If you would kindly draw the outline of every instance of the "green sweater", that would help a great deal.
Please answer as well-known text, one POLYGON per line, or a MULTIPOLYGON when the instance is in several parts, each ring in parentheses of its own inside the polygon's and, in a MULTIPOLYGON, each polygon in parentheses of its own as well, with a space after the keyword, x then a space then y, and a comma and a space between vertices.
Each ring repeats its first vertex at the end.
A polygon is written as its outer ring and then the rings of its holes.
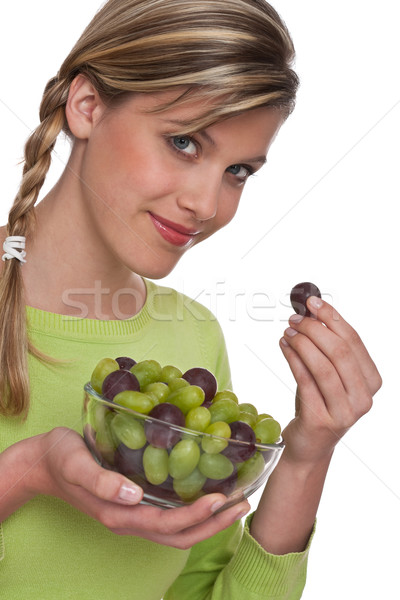
MULTIPOLYGON (((0 524, 0 596, 10 600, 85 600, 118 599, 141 600, 244 600, 295 600, 301 597, 305 581, 308 552, 277 556, 266 553, 249 534, 248 523, 244 527, 239 523, 188 550, 178 550, 132 536, 117 536, 96 521, 57 498, 46 496, 37 496, 0 524)), ((163 364, 173 364, 184 370, 196 366, 203 366, 216 374, 220 389, 231 386, 227 355, 221 330, 216 320, 203 306, 172 290, 147 281, 147 300, 143 309, 133 318, 122 321, 103 321, 68 317, 27 307, 29 334, 33 342, 41 351, 63 361, 58 364, 45 364, 30 356, 31 406, 27 421, 0 417, 0 451, 19 440, 47 431, 57 426, 66 426, 81 432, 81 414, 83 399, 83 384, 88 380, 97 361, 104 357, 130 356, 138 361, 151 357, 163 364)))

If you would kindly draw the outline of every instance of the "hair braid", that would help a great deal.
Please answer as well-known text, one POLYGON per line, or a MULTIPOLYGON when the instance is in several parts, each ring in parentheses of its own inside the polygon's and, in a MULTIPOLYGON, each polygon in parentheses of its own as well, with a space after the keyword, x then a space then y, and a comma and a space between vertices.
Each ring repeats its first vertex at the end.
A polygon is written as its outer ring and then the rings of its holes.
MULTIPOLYGON (((6 260, 0 281, 0 399, 0 413, 11 415, 27 415, 29 403, 29 381, 27 363, 28 350, 39 358, 49 359, 32 346, 27 336, 25 304, 21 264, 15 260, 6 260)), ((28 139, 25 146, 23 174, 20 188, 9 214, 7 229, 7 235, 12 236, 19 235, 28 236, 34 228, 35 215, 33 209, 51 163, 51 154, 57 138, 65 123, 65 113, 63 101, 69 90, 64 91, 59 87, 57 95, 51 80, 45 90, 40 113, 41 123, 28 139)))

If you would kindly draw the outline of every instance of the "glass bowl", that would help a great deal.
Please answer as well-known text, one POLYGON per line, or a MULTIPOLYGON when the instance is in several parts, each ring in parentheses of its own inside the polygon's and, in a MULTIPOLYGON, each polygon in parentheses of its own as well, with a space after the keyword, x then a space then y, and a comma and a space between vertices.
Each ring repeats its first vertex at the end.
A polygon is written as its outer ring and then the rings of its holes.
POLYGON ((190 504, 203 495, 216 492, 224 494, 228 499, 224 505, 224 509, 248 497, 265 483, 278 461, 284 446, 283 440, 267 445, 232 440, 174 425, 134 411, 107 400, 97 393, 89 383, 84 386, 83 425, 83 437, 93 456, 101 466, 121 473, 142 487, 144 494, 142 502, 147 504, 164 508, 180 507, 190 504))

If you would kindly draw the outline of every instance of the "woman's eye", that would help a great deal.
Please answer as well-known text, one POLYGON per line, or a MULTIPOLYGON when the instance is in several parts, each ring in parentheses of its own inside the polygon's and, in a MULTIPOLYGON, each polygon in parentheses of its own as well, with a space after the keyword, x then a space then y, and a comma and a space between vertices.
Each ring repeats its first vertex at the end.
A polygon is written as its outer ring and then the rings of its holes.
POLYGON ((197 152, 197 147, 193 140, 188 136, 174 136, 172 139, 173 146, 179 151, 192 156, 196 156, 197 152))
POLYGON ((252 168, 239 164, 235 165, 231 165, 226 171, 232 174, 239 179, 244 181, 245 180, 251 175, 253 174, 252 168))

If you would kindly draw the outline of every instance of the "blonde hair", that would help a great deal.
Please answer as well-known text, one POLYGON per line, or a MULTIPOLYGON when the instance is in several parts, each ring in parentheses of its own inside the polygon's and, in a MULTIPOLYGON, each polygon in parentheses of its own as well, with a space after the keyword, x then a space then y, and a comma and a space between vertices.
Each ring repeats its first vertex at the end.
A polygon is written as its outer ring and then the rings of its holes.
MULTIPOLYGON (((40 108, 40 124, 27 141, 25 148, 25 161, 20 189, 9 214, 7 236, 26 235, 33 231, 35 218, 34 207, 51 162, 51 153, 59 133, 63 130, 69 133, 65 110, 70 84, 79 73, 85 75, 95 87, 103 101, 111 108, 130 94, 174 90, 178 92, 175 103, 182 103, 195 96, 206 100, 204 113, 187 127, 191 132, 252 108, 267 106, 279 109, 287 116, 293 109, 299 79, 292 69, 294 50, 287 28, 274 9, 265 0, 109 0, 96 14, 62 65, 57 76, 50 80, 45 89, 40 108)), ((28 351, 42 357, 27 338, 24 294, 19 260, 7 260, 0 283, 0 413, 11 415, 27 415, 29 402, 28 351)))

